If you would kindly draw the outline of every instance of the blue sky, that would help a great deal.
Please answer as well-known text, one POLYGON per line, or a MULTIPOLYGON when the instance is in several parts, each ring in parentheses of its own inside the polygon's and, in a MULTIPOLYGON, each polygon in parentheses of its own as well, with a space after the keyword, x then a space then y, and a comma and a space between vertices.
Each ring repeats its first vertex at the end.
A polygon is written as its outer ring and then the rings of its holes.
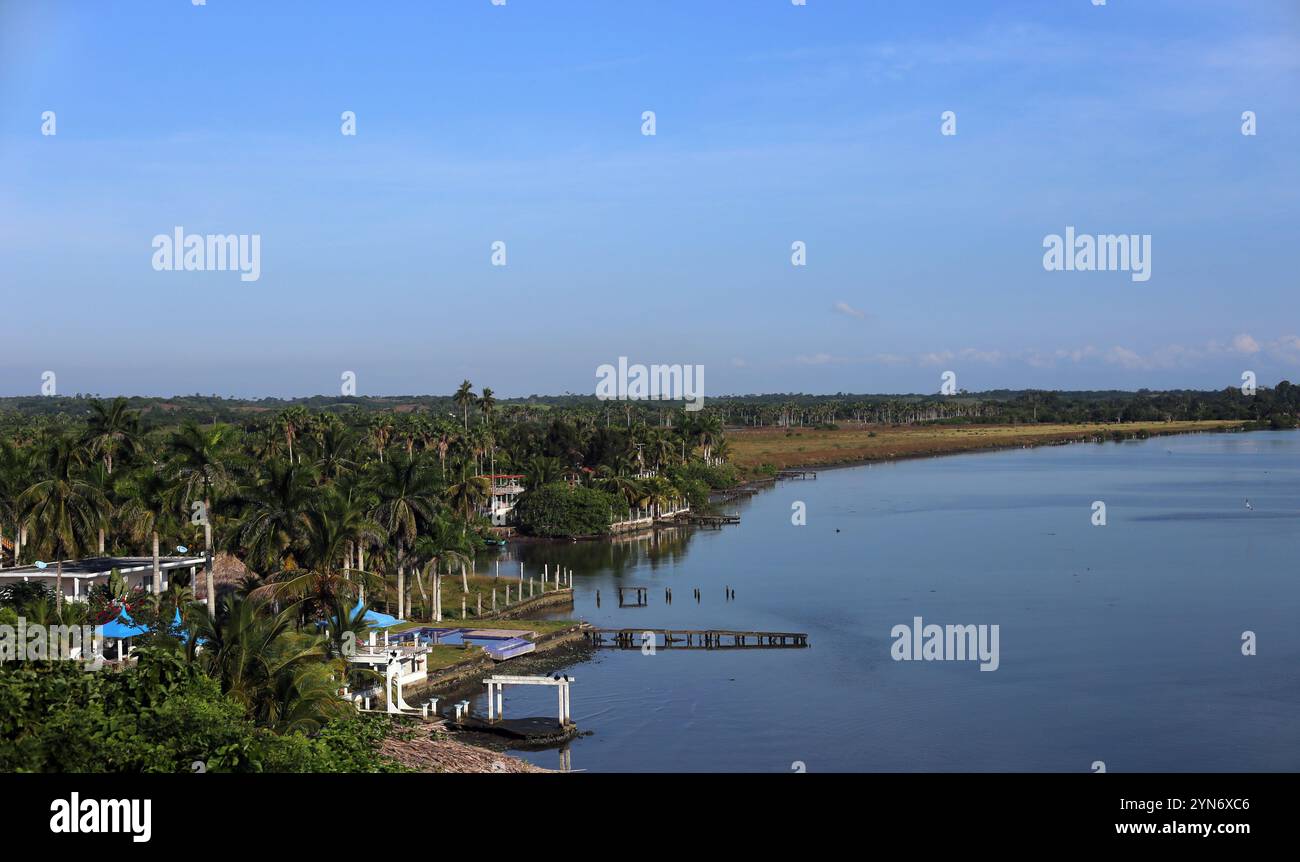
POLYGON ((451 0, 378 3, 175 1, 121 4, 0 0, 0 395, 38 393, 42 370, 56 370, 61 393, 288 395, 337 392, 342 371, 356 372, 359 394, 444 393, 466 377, 503 395, 594 391, 596 367, 625 355, 633 362, 703 364, 706 394, 767 391, 936 392, 945 369, 965 388, 1224 388, 1252 369, 1263 384, 1300 379, 1300 299, 1296 260, 1300 182, 1300 4, 1293 1, 868 2, 864 0, 621 2, 451 0), (261 279, 243 283, 235 272, 154 272, 151 239, 179 224, 188 232, 261 234, 261 279), (1082 233, 1152 235, 1151 280, 1135 284, 1125 272, 1045 272, 1042 239, 1070 225, 1082 233), (490 266, 490 244, 507 242, 508 266, 490 266), (807 243, 807 267, 789 263, 794 240, 807 243), (940 114, 956 112, 957 135, 940 135, 940 114), (357 135, 340 135, 340 113, 356 113, 357 135), (41 135, 42 111, 56 112, 57 135, 41 135), (1244 110, 1257 113, 1258 134, 1240 134, 1244 110), (644 110, 656 112, 657 135, 640 134, 644 110))

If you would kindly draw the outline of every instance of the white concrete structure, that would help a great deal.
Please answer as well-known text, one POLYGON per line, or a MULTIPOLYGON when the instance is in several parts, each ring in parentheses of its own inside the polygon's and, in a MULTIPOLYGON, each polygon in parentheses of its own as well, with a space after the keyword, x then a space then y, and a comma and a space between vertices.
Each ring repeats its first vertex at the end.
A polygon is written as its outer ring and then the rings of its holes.
MULTIPOLYGON (((151 591, 153 572, 153 557, 99 557, 63 561, 62 573, 64 600, 77 602, 86 601, 93 585, 106 583, 114 568, 118 571, 129 589, 151 591)), ((33 565, 0 569, 0 585, 17 581, 41 581, 54 590, 58 575, 56 562, 48 562, 43 569, 33 565)), ((205 561, 203 556, 159 557, 159 566, 162 582, 159 589, 166 589, 170 573, 177 569, 189 569, 193 585, 205 561)))
POLYGON ((530 676, 496 675, 483 680, 488 689, 488 717, 489 723, 503 718, 503 689, 505 685, 548 685, 557 687, 559 725, 564 726, 572 723, 571 718, 569 685, 576 679, 568 676, 530 676))
POLYGON ((493 474, 486 477, 491 481, 491 502, 480 513, 490 518, 493 526, 509 526, 513 520, 513 509, 519 497, 525 490, 522 481, 525 477, 521 474, 493 474))
POLYGON ((355 652, 347 657, 349 663, 384 673, 385 681, 382 691, 376 687, 344 696, 360 708, 374 697, 382 693, 386 702, 386 711, 392 713, 419 714, 426 717, 436 708, 436 699, 418 709, 405 702, 402 687, 423 682, 427 678, 429 646, 425 645, 389 645, 388 633, 385 629, 382 644, 377 643, 375 633, 371 631, 369 643, 358 644, 355 652))

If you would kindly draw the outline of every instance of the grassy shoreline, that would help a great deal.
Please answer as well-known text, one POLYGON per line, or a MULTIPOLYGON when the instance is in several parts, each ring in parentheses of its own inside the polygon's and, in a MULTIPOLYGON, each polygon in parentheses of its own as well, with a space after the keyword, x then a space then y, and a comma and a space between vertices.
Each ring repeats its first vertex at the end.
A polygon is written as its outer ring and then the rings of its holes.
POLYGON ((1208 420, 1177 422, 1050 424, 1038 425, 885 426, 865 425, 828 429, 811 427, 793 428, 728 429, 728 440, 731 450, 731 461, 750 479, 782 469, 825 469, 916 458, 1065 443, 1242 430, 1248 425, 1248 420, 1208 420))

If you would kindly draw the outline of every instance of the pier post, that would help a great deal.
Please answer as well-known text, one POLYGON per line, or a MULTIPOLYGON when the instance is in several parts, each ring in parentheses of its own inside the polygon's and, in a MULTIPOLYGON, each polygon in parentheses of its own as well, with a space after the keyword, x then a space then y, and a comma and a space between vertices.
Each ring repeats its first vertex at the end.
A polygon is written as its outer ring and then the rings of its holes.
POLYGON ((489 722, 493 721, 495 716, 494 703, 495 694, 494 690, 495 686, 493 682, 487 682, 488 690, 488 718, 489 722))

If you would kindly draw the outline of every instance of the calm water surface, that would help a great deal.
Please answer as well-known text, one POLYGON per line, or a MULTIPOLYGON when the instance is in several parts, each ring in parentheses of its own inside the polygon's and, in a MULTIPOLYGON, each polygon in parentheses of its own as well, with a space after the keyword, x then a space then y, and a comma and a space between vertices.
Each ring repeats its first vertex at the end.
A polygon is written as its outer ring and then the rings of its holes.
MULTIPOLYGON (((502 555, 530 566, 560 562, 576 570, 576 615, 598 625, 800 631, 810 634, 810 650, 601 652, 572 667, 574 720, 591 734, 570 744, 571 767, 595 771, 788 771, 799 760, 811 771, 1086 771, 1099 759, 1112 771, 1300 770, 1300 435, 1292 431, 1180 437, 975 454, 822 472, 816 481, 789 481, 732 508, 743 517, 740 526, 614 543, 522 547, 502 555), (917 615, 927 623, 1000 625, 1000 669, 982 673, 975 662, 894 662, 890 630, 917 615), (618 609, 614 598, 618 583, 649 586, 650 607, 618 609), (1243 657, 1240 637, 1248 629, 1258 636, 1258 656, 1243 657), (1095 499, 1107 503, 1107 526, 1090 524, 1095 499), (795 500, 807 504, 807 526, 790 523, 795 500), (664 586, 673 587, 674 604, 664 603, 664 586)), ((551 715, 556 710, 551 689, 509 689, 508 715, 551 715)), ((555 750, 519 754, 546 767, 558 767, 559 754, 555 750)))

